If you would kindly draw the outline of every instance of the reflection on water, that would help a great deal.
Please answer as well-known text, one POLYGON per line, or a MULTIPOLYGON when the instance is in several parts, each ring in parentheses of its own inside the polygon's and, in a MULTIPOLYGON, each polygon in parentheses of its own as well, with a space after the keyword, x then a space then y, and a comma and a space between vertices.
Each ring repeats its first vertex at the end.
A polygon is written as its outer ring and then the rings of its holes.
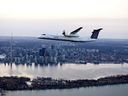
POLYGON ((55 90, 41 90, 25 91, 9 91, 5 93, 6 95, 7 96, 127 96, 128 94, 128 90, 127 92, 128 88, 128 84, 124 85, 116 85, 110 86, 94 87, 83 88, 75 89, 71 89, 55 90))
POLYGON ((0 89, 0 96, 6 96, 6 92, 0 89))
POLYGON ((97 64, 99 65, 91 64, 67 64, 47 65, 37 65, 33 63, 32 65, 28 65, 24 64, 25 65, 8 64, 0 64, 0 76, 26 76, 31 78, 42 77, 50 77, 55 78, 72 79, 83 79, 87 78, 89 79, 102 77, 107 76, 121 74, 128 74, 128 64, 97 64))
MULTIPOLYGON (((90 78, 88 79, 96 78, 104 76, 114 75, 119 74, 127 74, 128 72, 128 64, 97 64, 99 65, 91 64, 69 64, 45 65, 38 65, 34 64, 30 65, 23 64, 25 65, 18 65, 14 64, 10 65, 6 64, 0 64, 0 76, 25 76, 29 77, 34 78, 38 76, 43 77, 43 76, 46 77, 61 78, 66 79, 75 79, 90 78)), ((128 84, 123 84, 121 85, 106 86, 98 87, 81 88, 77 89, 78 88, 72 89, 54 90, 42 90, 24 91, 5 91, 2 93, 0 93, 0 96, 60 96, 61 93, 61 96, 100 96, 122 96, 123 93, 123 96, 127 96, 128 92, 128 84)))

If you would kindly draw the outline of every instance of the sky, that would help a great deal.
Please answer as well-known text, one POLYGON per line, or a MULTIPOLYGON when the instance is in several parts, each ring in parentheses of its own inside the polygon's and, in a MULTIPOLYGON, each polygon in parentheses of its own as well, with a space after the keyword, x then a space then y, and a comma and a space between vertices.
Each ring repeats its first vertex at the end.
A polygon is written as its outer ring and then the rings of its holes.
POLYGON ((80 26, 83 26, 84 28, 80 33, 80 35, 85 36, 90 34, 92 30, 101 27, 105 28, 104 29, 100 36, 102 38, 128 38, 128 5, 128 0, 0 0, 0 32, 1 36, 6 36, 11 34, 12 32, 14 36, 38 36, 42 33, 57 34, 61 34, 64 29, 68 32, 69 32, 75 29, 80 26))

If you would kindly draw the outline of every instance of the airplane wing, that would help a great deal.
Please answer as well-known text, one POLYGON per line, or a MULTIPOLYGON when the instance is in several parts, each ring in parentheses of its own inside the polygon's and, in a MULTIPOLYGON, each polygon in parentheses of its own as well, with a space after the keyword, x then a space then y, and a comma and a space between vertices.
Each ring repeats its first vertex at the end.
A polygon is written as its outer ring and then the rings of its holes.
POLYGON ((80 31, 83 27, 79 27, 79 28, 71 32, 70 34, 75 34, 80 31))

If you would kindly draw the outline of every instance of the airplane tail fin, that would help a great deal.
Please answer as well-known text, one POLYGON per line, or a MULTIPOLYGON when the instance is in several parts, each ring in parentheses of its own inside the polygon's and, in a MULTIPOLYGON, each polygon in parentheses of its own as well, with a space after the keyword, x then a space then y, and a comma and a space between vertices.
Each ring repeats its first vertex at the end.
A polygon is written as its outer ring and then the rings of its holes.
POLYGON ((93 39, 97 39, 100 31, 104 29, 102 28, 95 30, 92 32, 92 34, 90 38, 93 39))

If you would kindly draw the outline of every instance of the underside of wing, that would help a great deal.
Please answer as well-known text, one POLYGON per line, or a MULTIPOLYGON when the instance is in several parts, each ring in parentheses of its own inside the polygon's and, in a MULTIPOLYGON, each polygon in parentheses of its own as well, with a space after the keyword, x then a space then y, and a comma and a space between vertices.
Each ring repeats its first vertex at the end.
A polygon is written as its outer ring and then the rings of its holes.
POLYGON ((79 28, 71 32, 70 34, 75 34, 80 31, 83 27, 79 27, 79 28))

